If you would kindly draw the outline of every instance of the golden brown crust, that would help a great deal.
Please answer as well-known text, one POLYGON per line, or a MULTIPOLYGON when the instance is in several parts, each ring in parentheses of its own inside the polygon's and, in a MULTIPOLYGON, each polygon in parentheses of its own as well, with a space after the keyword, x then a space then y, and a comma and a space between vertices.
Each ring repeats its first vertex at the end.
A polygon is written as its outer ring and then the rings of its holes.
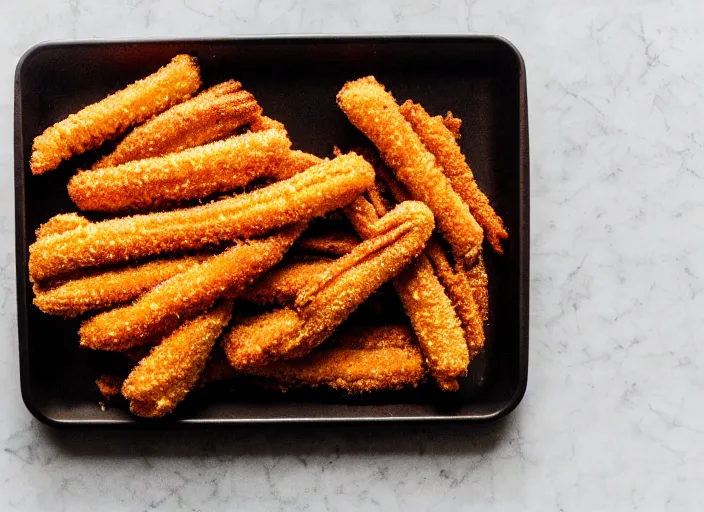
POLYGON ((96 103, 90 105, 48 128, 34 140, 30 166, 33 174, 41 174, 55 168, 64 160, 99 146, 106 140, 113 138, 123 133, 131 126, 138 124, 178 103, 187 99, 201 86, 200 71, 195 59, 187 55, 178 55, 168 64, 144 79, 138 81, 96 103))
POLYGON ((161 417, 170 412, 181 402, 195 385, 204 369, 215 342, 229 321, 232 313, 232 302, 226 300, 223 304, 185 323, 170 335, 163 339, 131 372, 122 386, 122 393, 130 402, 130 411, 140 417, 161 417))
POLYGON ((285 130, 285 125, 282 123, 269 117, 264 115, 261 115, 252 120, 250 124, 251 131, 255 132, 262 131, 270 129, 278 129, 285 130))
POLYGON ((281 306, 293 304, 300 291, 312 280, 323 274, 333 260, 328 258, 322 258, 308 261, 285 262, 266 273, 241 295, 241 299, 262 305, 268 305, 273 304, 281 306))
MULTIPOLYGON (((485 341, 484 324, 488 318, 488 280, 482 255, 478 257, 475 263, 468 269, 463 263, 452 262, 438 240, 431 238, 427 245, 425 253, 432 265, 435 273, 445 289, 461 322, 469 352, 470 361, 482 350, 485 341)), ((385 185, 397 201, 403 201, 409 196, 406 190, 384 168, 376 168, 377 176, 385 185)))
POLYGON ((278 130, 269 130, 256 133, 248 133, 158 157, 130 162, 114 167, 79 172, 70 179, 68 189, 70 197, 81 210, 112 211, 132 209, 153 209, 192 199, 199 199, 239 188, 266 174, 274 163, 286 156, 291 144, 285 132, 278 130))
POLYGON ((307 169, 330 160, 320 158, 314 155, 298 150, 292 150, 287 152, 276 162, 271 167, 267 175, 275 178, 279 180, 287 179, 307 169))
POLYGON ((353 124, 377 146, 386 162, 415 198, 424 202, 434 214, 440 231, 450 244, 458 259, 473 262, 480 252, 483 233, 467 206, 453 189, 433 156, 425 147, 409 123, 401 114, 395 100, 374 77, 368 76, 345 84, 337 96, 338 105, 353 124))
POLYGON ((355 341, 353 336, 346 336, 352 343, 343 341, 338 347, 317 350, 299 360, 276 362, 266 366, 248 368, 247 372, 257 376, 273 379, 280 388, 285 390, 290 387, 307 386, 311 387, 326 386, 349 393, 359 393, 386 390, 396 390, 408 386, 415 386, 424 378, 425 370, 421 354, 418 347, 414 345, 410 329, 400 326, 387 326, 376 329, 371 329, 368 334, 363 334, 355 341))
POLYGON ((232 134, 235 130, 258 116, 261 112, 261 108, 252 94, 242 90, 239 82, 231 80, 207 89, 191 99, 179 104, 152 118, 129 133, 110 154, 105 156, 94 165, 93 169, 117 166, 130 161, 156 157, 208 143, 232 134))
POLYGON ((441 116, 431 117, 421 105, 408 100, 400 107, 400 111, 416 132, 425 146, 434 156, 457 193, 469 207, 472 214, 485 231, 488 240, 493 248, 497 253, 502 254, 501 241, 508 238, 508 234, 501 219, 491 206, 487 197, 479 188, 465 157, 455 139, 455 134, 446 126, 445 121, 441 116))
POLYGON ((78 227, 89 225, 90 221, 84 217, 76 213, 68 213, 66 214, 59 214, 53 217, 39 227, 35 232, 36 239, 73 230, 78 227))
POLYGON ((448 111, 446 115, 443 119, 443 123, 452 134, 457 141, 461 138, 461 131, 462 121, 460 118, 454 117, 451 111, 448 111))
POLYGON ((212 306, 215 301, 224 296, 234 297, 255 279, 282 259, 286 251, 306 226, 299 224, 284 230, 277 234, 261 240, 253 240, 236 245, 167 280, 143 295, 131 304, 101 313, 82 323, 79 332, 81 346, 94 349, 123 351, 148 342, 173 330, 187 318, 196 315, 212 306))
POLYGON ((283 309, 268 313, 234 326, 223 338, 223 347, 231 365, 238 369, 254 365, 267 364, 275 360, 302 357, 328 337, 343 320, 384 283, 396 276, 415 257, 421 252, 434 227, 433 216, 424 204, 408 200, 378 221, 374 228, 375 236, 361 243, 350 253, 331 263, 323 274, 312 281, 298 294, 294 309, 283 309))
POLYGON ((185 271, 204 260, 206 256, 196 255, 172 259, 157 260, 138 265, 87 273, 86 275, 47 286, 34 285, 34 303, 42 312, 67 317, 74 317, 91 310, 102 309, 130 301, 177 274, 185 271))
MULTIPOLYGON (((451 302, 426 257, 422 255, 394 279, 394 286, 412 325, 429 370, 441 389, 450 391, 459 389, 457 378, 466 375, 469 362, 468 348, 464 338, 464 332, 451 302)), ((373 226, 378 219, 377 211, 384 211, 385 207, 379 200, 376 208, 362 196, 345 209, 346 214, 360 236, 367 238, 373 233, 373 226)))
POLYGON ((487 319, 488 305, 487 278, 481 255, 472 269, 468 271, 464 265, 458 264, 452 265, 444 251, 437 241, 431 239, 426 249, 426 253, 432 264, 436 273, 452 302, 463 327, 470 358, 474 358, 483 348, 485 339, 484 328, 484 323, 487 319))
POLYGON ((190 208, 167 212, 133 216, 92 223, 67 232, 41 238, 29 247, 29 267, 31 281, 36 282, 83 268, 131 261, 155 255, 187 250, 195 250, 244 237, 258 236, 291 223, 306 221, 347 204, 353 200, 373 183, 374 169, 362 158, 352 153, 322 163, 285 180, 249 193, 190 208))

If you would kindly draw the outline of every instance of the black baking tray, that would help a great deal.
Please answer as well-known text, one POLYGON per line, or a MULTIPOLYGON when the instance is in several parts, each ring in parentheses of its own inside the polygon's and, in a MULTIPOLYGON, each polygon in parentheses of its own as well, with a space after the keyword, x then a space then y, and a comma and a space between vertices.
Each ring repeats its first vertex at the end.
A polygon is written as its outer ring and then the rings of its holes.
POLYGON ((506 415, 518 405, 526 389, 528 361, 529 205, 529 154, 525 65, 517 49, 502 38, 487 36, 307 37, 255 37, 203 40, 66 42, 36 45, 19 60, 15 80, 15 143, 16 259, 21 392, 26 406, 40 421, 57 426, 84 426, 223 425, 253 423, 382 421, 386 420, 461 421, 487 421, 506 415), (239 381, 193 392, 172 417, 158 422, 134 419, 122 405, 101 410, 93 380, 117 365, 113 355, 78 348, 77 321, 66 321, 46 315, 32 305, 32 291, 27 272, 28 246, 35 240, 34 230, 54 214, 75 210, 66 192, 66 182, 77 167, 85 166, 95 154, 81 156, 42 176, 31 175, 28 162, 33 138, 53 123, 162 66, 180 52, 198 57, 206 86, 230 78, 238 79, 255 95, 268 115, 285 123, 295 147, 321 155, 330 155, 335 144, 350 148, 363 140, 335 104, 335 96, 345 81, 372 74, 391 90, 400 103, 409 97, 423 104, 431 114, 443 114, 449 110, 464 120, 461 144, 481 187, 504 220, 510 234, 502 257, 485 248, 490 284, 490 318, 487 330, 487 350, 472 365, 459 393, 440 393, 430 384, 402 392, 348 397, 328 390, 301 390, 284 394, 273 393, 239 381))

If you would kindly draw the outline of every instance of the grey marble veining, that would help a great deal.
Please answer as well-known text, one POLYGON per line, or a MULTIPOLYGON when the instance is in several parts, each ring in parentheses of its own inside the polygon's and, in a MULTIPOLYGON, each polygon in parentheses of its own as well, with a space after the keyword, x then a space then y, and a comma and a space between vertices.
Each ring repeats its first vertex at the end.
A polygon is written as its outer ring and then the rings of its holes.
POLYGON ((0 216, 0 388, 3 392, 0 425, 0 510, 207 510, 230 509, 265 510, 556 510, 699 510, 704 496, 704 314, 704 127, 704 53, 704 18, 698 1, 471 0, 464 2, 381 0, 353 2, 303 1, 41 1, 26 0, 0 6, 0 216), (528 393, 518 410, 500 424, 478 427, 309 427, 153 433, 84 433, 52 431, 33 420, 21 402, 18 377, 13 238, 12 123, 12 86, 15 63, 25 50, 41 40, 79 38, 225 36, 243 34, 316 33, 491 33, 508 37, 522 52, 527 63, 531 140, 531 357, 528 393))

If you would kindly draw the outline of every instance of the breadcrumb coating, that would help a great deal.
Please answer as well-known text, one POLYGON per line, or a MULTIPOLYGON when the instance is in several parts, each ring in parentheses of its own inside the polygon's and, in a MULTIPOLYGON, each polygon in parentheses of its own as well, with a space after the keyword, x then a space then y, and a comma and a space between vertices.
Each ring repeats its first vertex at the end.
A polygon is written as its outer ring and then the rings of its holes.
POLYGON ((326 386, 349 393, 360 393, 384 390, 396 390, 408 386, 416 387, 426 374, 422 357, 418 348, 413 342, 411 330, 404 326, 386 326, 370 330, 357 337, 350 335, 336 347, 316 350, 299 360, 274 362, 270 365, 246 368, 247 373, 271 379, 284 391, 291 387, 307 386, 311 387, 326 386))
POLYGON ((423 249, 434 228, 433 216, 426 206, 419 202, 409 201, 400 205, 379 220, 375 226, 375 236, 359 244, 353 251, 330 264, 324 273, 308 284, 298 295, 293 307, 274 311, 245 321, 233 327, 223 338, 223 347, 231 365, 237 369, 266 364, 275 360, 301 357, 325 340, 344 319, 385 282, 393 278, 415 258, 423 249))
POLYGON ((273 304, 281 306, 290 305, 295 301, 300 291, 311 281, 324 273, 334 260, 327 258, 313 260, 285 262, 265 274, 250 287, 244 291, 240 298, 247 301, 262 305, 268 305, 273 304))
POLYGON ((432 263, 435 272, 450 298, 464 329, 466 343, 469 351, 470 362, 482 349, 485 341, 484 323, 487 319, 488 305, 487 278, 484 268, 483 260, 481 255, 471 271, 467 271, 464 265, 458 264, 452 265, 444 251, 437 241, 431 239, 425 252, 432 263))
MULTIPOLYGON (((393 281, 394 287, 409 318, 429 370, 441 389, 451 391, 459 389, 457 378, 466 375, 469 362, 469 355, 460 321, 451 302, 426 257, 421 255, 393 281)), ((361 196, 344 210, 356 231, 365 239, 372 235, 374 225, 378 220, 377 212, 385 207, 379 200, 376 207, 361 196)))
POLYGON ((153 209, 192 199, 199 199, 241 187, 262 176, 280 159, 286 156, 291 144, 285 132, 278 130, 269 130, 261 132, 245 134, 157 157, 134 161, 117 166, 79 172, 70 179, 68 189, 70 197, 80 209, 111 212, 132 209, 153 209))
POLYGON ((384 159, 415 199, 423 201, 433 213, 440 231, 450 244, 458 259, 473 262, 481 250, 483 231, 470 212, 468 207, 454 190, 433 156, 425 147, 411 126, 401 114, 394 98, 372 75, 345 84, 337 96, 337 103, 352 123, 376 145, 384 159))
POLYGON ((40 238, 29 249, 29 263, 30 279, 36 282, 83 268, 126 262, 160 254, 199 249, 244 237, 259 236, 273 230, 296 222, 307 221, 351 202, 374 182, 374 169, 361 157, 351 153, 322 163, 297 174, 290 178, 248 193, 202 205, 179 210, 126 217, 91 223, 68 232, 40 238))
POLYGON ((422 106, 408 99, 399 109, 402 114, 411 125, 427 149, 435 156, 436 160, 451 183, 452 187, 468 206, 472 214, 483 229, 490 244, 497 253, 502 254, 501 241, 508 238, 508 234, 501 219, 491 206, 487 197, 479 188, 465 157, 456 141, 455 135, 446 125, 442 116, 431 117, 422 106))
POLYGON ((265 115, 261 115, 252 120, 250 124, 250 130, 254 132, 262 131, 272 129, 279 129, 284 130, 286 129, 284 124, 265 115))
POLYGON ((122 140, 111 153, 98 161, 92 168, 95 169, 120 165, 130 161, 161 156, 173 152, 179 152, 189 148, 208 143, 232 134, 238 128, 256 118, 261 112, 261 108, 252 94, 242 90, 239 82, 232 80, 208 88, 191 99, 174 106, 137 127, 122 140))
POLYGON ((302 252, 336 256, 341 256, 350 252, 360 243, 360 239, 352 233, 346 232, 333 232, 314 236, 303 236, 295 243, 295 249, 302 252))
MULTIPOLYGON (((475 262, 469 269, 462 263, 450 262, 448 254, 437 239, 431 238, 427 245, 425 253, 451 301, 462 326, 469 353, 470 362, 482 349, 485 341, 484 324, 488 319, 488 278, 481 253, 475 262)), ((395 179, 389 172, 382 168, 376 168, 377 175, 398 202, 408 200, 408 192, 395 179)))
POLYGON ((150 117, 163 111, 189 98, 201 86, 200 71, 195 58, 187 55, 178 55, 168 64, 144 79, 138 81, 96 103, 90 105, 48 128, 34 139, 33 150, 30 161, 30 167, 33 174, 42 174, 55 168, 64 160, 100 146, 107 140, 122 134, 131 126, 142 123, 150 117))
POLYGON ((140 297, 131 304, 98 314, 82 323, 79 332, 81 346, 94 349, 120 351, 147 343, 173 330, 186 319, 211 307, 215 301, 224 296, 234 297, 263 273, 281 260, 286 251, 305 228, 305 224, 297 224, 265 239, 247 241, 234 246, 165 281, 140 297))
POLYGON ((59 214, 53 217, 39 227, 35 232, 36 239, 73 230, 78 227, 89 225, 90 221, 84 217, 76 213, 68 213, 66 214, 59 214))
POLYGON ((460 140, 461 136, 460 130, 462 125, 462 121, 460 118, 454 117, 451 111, 448 111, 446 115, 443 119, 443 123, 452 134, 456 140, 460 140))
POLYGON ((122 386, 122 395, 130 401, 130 411, 140 417, 161 417, 174 410, 196 384, 203 371, 216 341, 230 320, 232 312, 232 301, 225 301, 214 309, 186 322, 159 343, 131 372, 122 386))
POLYGON ((47 286, 34 285, 34 304, 44 313, 68 317, 74 317, 91 310, 103 309, 132 300, 164 281, 187 270, 206 259, 206 255, 195 255, 172 259, 154 260, 143 264, 88 273, 82 276, 47 286))
POLYGON ((314 155, 298 150, 292 150, 287 152, 279 159, 272 166, 266 174, 279 180, 287 179, 313 166, 318 165, 329 160, 320 158, 314 155))
POLYGON ((394 325, 351 327, 347 326, 339 331, 332 337, 330 346, 334 346, 351 350, 359 350, 389 348, 406 348, 418 344, 411 329, 406 325, 394 325), (337 346, 332 344, 337 342, 337 346))

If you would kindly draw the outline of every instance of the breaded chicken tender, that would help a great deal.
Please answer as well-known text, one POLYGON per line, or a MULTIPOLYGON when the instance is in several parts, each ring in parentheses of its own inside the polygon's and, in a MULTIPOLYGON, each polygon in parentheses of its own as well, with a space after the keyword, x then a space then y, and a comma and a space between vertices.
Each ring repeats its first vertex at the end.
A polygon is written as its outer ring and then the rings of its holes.
POLYGON ((189 148, 208 143, 232 134, 239 127, 252 121, 261 113, 261 108, 252 94, 242 90, 239 82, 231 80, 207 89, 191 99, 179 104, 152 118, 129 133, 110 154, 98 161, 92 168, 114 167, 130 161, 161 156, 173 152, 179 152, 189 148))
MULTIPOLYGON (((445 250, 436 238, 432 237, 426 247, 425 254, 432 265, 435 274, 444 288, 447 295, 450 299, 457 315, 461 323, 469 353, 470 362, 482 350, 485 341, 484 324, 488 318, 488 278, 481 254, 469 269, 465 264, 452 261, 449 252, 445 250)), ((387 171, 383 168, 376 168, 377 175, 397 201, 403 201, 408 199, 409 195, 400 183, 387 171)))
POLYGON ((408 386, 416 386, 424 377, 425 369, 420 351, 413 341, 412 332, 406 326, 383 326, 353 335, 344 335, 339 345, 331 348, 321 348, 312 352, 302 359, 277 362, 264 366, 246 368, 246 373, 274 380, 277 386, 284 390, 293 387, 307 386, 311 387, 326 386, 349 393, 359 393, 383 390, 396 390, 408 386))
POLYGON ((187 55, 178 55, 168 64, 146 78, 138 81, 96 103, 90 105, 48 128, 34 140, 30 166, 33 174, 42 174, 55 168, 64 160, 100 146, 107 140, 122 134, 129 128, 189 98, 201 86, 200 71, 195 59, 187 55))
POLYGON ((122 395, 130 401, 130 411, 140 417, 161 417, 172 411, 182 401, 195 385, 204 369, 216 340, 230 320, 232 312, 232 301, 224 301, 221 305, 185 323, 161 341, 131 372, 122 385, 122 395))
POLYGON ((453 188, 432 154, 427 150, 410 124, 402 115, 394 98, 374 77, 369 76, 345 84, 337 96, 337 103, 352 123, 374 143, 380 151, 383 158, 414 198, 424 202, 434 214, 439 230, 448 241, 458 260, 472 263, 480 253, 484 233, 467 206, 453 188))
POLYGON ((244 237, 259 236, 273 230, 296 222, 307 221, 351 202, 374 182, 374 170, 362 157, 349 153, 312 167, 289 178, 249 193, 185 209, 106 220, 79 227, 69 232, 40 238, 29 249, 29 268, 31 281, 36 282, 84 268, 133 261, 154 255, 199 249, 244 237))
POLYGON ((285 132, 277 129, 253 133, 248 133, 158 157, 134 161, 117 166, 79 172, 70 179, 68 189, 70 197, 80 209, 111 212, 132 209, 153 209, 188 200, 205 198, 214 194, 231 191, 267 174, 277 161, 285 157, 291 144, 285 132))
MULTIPOLYGON (((443 390, 459 390, 457 378, 466 375, 469 362, 468 350, 461 324, 453 305, 425 256, 421 255, 393 281, 394 287, 411 322, 430 373, 443 390)), ((367 238, 373 235, 375 224, 378 220, 377 210, 385 207, 379 200, 376 209, 365 197, 361 197, 344 209, 355 229, 361 237, 367 238)))
POLYGON ((487 289, 488 281, 482 257, 481 256, 470 270, 466 269, 464 265, 452 264, 437 240, 430 240, 426 252, 438 277, 445 288, 462 323, 471 361, 481 351, 485 342, 484 323, 488 318, 488 293, 487 289))
POLYGON ((501 241, 508 238, 508 234, 501 219, 491 206, 487 197, 479 188, 465 157, 456 141, 455 134, 445 125, 446 121, 440 116, 431 117, 421 105, 409 100, 400 106, 400 111, 416 132, 427 149, 435 156, 436 160, 451 183, 453 188, 469 207, 472 214, 485 231, 486 236, 492 247, 497 253, 502 254, 501 241))
POLYGON ((424 204, 407 200, 378 221, 374 228, 375 235, 360 244, 350 253, 333 262, 324 273, 311 282, 298 294, 294 306, 247 319, 233 327, 223 338, 223 347, 231 365, 237 369, 263 365, 279 359, 290 359, 303 356, 327 338, 343 320, 384 283, 393 278, 421 253, 434 227, 432 214, 424 204))
POLYGON ((193 255, 179 258, 156 260, 138 265, 127 266, 123 268, 94 271, 82 276, 44 286, 34 284, 35 297, 33 303, 44 313, 66 317, 74 317, 91 310, 103 309, 130 301, 171 277, 187 270, 206 259, 206 255, 193 255))
POLYGON ((286 251, 305 228, 305 224, 297 224, 267 238, 242 242, 165 281, 140 297, 131 304, 99 314, 82 323, 79 332, 81 346, 94 349, 120 351, 151 342, 173 330, 185 320, 211 307, 222 296, 235 297, 258 277, 282 259, 286 251))

